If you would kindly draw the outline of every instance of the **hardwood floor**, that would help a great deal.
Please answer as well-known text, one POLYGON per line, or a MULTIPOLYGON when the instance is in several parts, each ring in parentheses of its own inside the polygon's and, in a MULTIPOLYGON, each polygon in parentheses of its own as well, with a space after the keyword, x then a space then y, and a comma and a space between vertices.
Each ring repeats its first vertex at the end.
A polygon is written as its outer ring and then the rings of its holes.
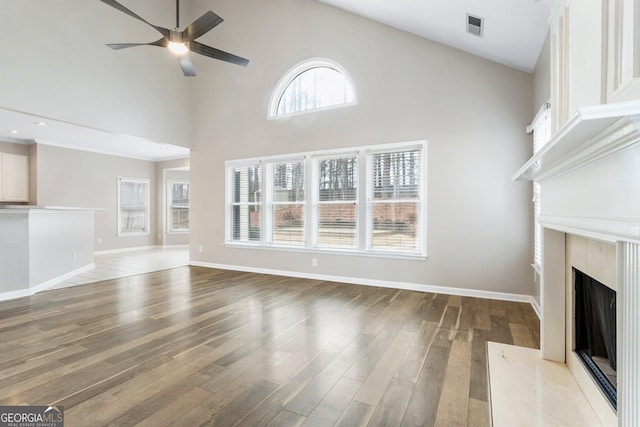
POLYGON ((539 346, 539 321, 530 306, 525 304, 191 267, 180 268, 51 291, 0 304, 0 405, 29 404, 64 404, 66 426, 164 426, 234 425, 245 426, 320 426, 391 425, 488 426, 486 340, 532 347, 539 346))

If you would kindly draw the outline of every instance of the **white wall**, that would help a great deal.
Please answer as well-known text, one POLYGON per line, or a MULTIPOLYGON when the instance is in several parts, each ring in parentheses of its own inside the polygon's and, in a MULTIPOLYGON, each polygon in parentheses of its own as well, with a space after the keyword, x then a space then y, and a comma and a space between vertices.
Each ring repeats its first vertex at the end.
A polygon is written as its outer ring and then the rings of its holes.
POLYGON ((157 245, 154 232, 144 236, 118 237, 117 210, 117 180, 119 176, 131 178, 145 178, 150 180, 150 192, 151 230, 157 230, 156 193, 156 164, 153 162, 69 149, 39 144, 37 164, 37 199, 39 204, 49 206, 81 207, 103 209, 95 213, 95 250, 99 251, 135 247, 157 245), (102 239, 102 243, 98 243, 98 239, 102 239))
POLYGON ((637 145, 611 155, 592 164, 587 167, 581 168, 543 184, 544 203, 542 207, 543 214, 548 215, 591 219, 636 220, 640 217, 640 175, 640 146, 637 145))
MULTIPOLYGON (((311 0, 273 0, 267 9, 259 0, 217 1, 215 11, 225 19, 225 33, 202 37, 204 41, 252 60, 246 69, 214 61, 193 61, 201 72, 195 94, 197 132, 191 159, 192 207, 191 257, 194 261, 249 267, 464 288, 532 295, 534 291, 530 264, 532 259, 530 183, 512 182, 511 175, 531 156, 531 141, 523 131, 533 116, 533 76, 433 42, 428 41, 311 0), (224 247, 224 161, 232 159, 420 139, 428 140, 428 260, 422 261, 296 253, 224 247), (354 80, 359 99, 358 106, 293 117, 285 120, 267 120, 267 106, 272 89, 288 68, 310 57, 327 57, 343 65, 354 80), (311 257, 318 258, 318 268, 311 267, 311 257)), ((198 0, 193 8, 205 8, 208 2, 198 0)))
POLYGON ((542 105, 549 101, 551 94, 551 88, 550 84, 551 76, 551 72, 550 63, 551 59, 550 50, 550 38, 548 34, 536 64, 533 74, 534 98, 533 108, 535 114, 542 105))
MULTIPOLYGON (((190 81, 183 77, 176 58, 167 51, 156 47, 141 47, 113 52, 105 43, 134 42, 149 42, 161 38, 156 31, 142 23, 98 1, 59 0, 55 1, 21 0, 0 2, 0 14, 3 18, 3 33, 7 36, 0 38, 0 94, 0 107, 7 108, 100 129, 186 146, 190 144, 191 124, 189 118, 190 106, 189 99, 190 81)), ((122 1, 134 11, 157 25, 172 28, 175 24, 175 8, 173 2, 158 2, 150 0, 122 1)))

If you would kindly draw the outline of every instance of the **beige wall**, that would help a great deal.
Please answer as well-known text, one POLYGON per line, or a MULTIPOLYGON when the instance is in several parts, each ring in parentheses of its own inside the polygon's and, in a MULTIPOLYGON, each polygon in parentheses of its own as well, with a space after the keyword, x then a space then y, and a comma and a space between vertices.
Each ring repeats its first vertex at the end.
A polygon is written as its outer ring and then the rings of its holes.
MULTIPOLYGON (((30 144, 30 145, 0 140, 0 153, 5 153, 21 155, 29 157, 29 204, 35 204, 35 193, 34 175, 32 174, 33 168, 33 156, 32 151, 35 144, 30 144)), ((16 204, 15 202, 0 202, 3 205, 11 205, 16 204)), ((20 205, 24 203, 16 203, 20 205)))
MULTIPOLYGON (((246 69, 214 61, 193 61, 201 72, 195 85, 196 137, 191 158, 192 207, 191 258, 196 261, 252 268, 274 269, 307 274, 319 274, 532 295, 534 291, 530 264, 532 259, 530 183, 512 182, 511 175, 531 156, 531 141, 523 130, 533 117, 533 77, 527 74, 347 13, 312 0, 273 0, 267 9, 259 0, 220 0, 215 11, 225 18, 225 33, 205 36, 203 40, 252 60, 246 69), (427 221, 429 259, 423 261, 302 253, 224 247, 225 184, 224 161, 232 159, 423 139, 427 139, 428 175, 427 221), (267 108, 272 89, 287 70, 304 59, 323 56, 338 62, 351 74, 360 100, 357 106, 277 120, 267 120, 267 108), (310 258, 318 258, 318 267, 313 269, 310 258)), ((200 0, 193 7, 206 8, 208 3, 200 0)))
MULTIPOLYGON (((155 232, 144 236, 126 237, 118 237, 117 210, 117 180, 119 176, 131 178, 145 178, 150 180, 150 207, 156 206, 156 164, 153 162, 75 150, 39 144, 37 164, 37 200, 40 205, 95 208, 102 210, 95 213, 95 250, 97 251, 156 245, 155 232), (102 243, 98 243, 98 239, 102 239, 102 243)), ((155 209, 151 208, 151 230, 157 230, 157 214, 155 209)))
POLYGON ((0 152, 5 153, 22 155, 29 156, 29 145, 9 142, 0 140, 0 152))

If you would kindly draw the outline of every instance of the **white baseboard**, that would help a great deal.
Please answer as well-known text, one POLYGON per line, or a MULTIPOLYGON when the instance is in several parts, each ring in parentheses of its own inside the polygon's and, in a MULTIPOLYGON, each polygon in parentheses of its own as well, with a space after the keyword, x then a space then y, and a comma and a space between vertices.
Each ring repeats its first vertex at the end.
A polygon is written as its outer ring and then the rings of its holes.
POLYGON ((308 279, 337 282, 361 285, 426 292, 460 296, 490 299, 506 301, 527 303, 531 304, 538 317, 540 317, 540 309, 533 296, 508 293, 431 285, 419 284, 407 282, 398 282, 339 276, 307 273, 291 271, 267 269, 242 266, 220 264, 194 261, 188 263, 193 266, 254 273, 275 275, 308 279))
POLYGON ((146 250, 158 248, 162 248, 162 246, 154 245, 150 246, 144 246, 125 248, 107 250, 99 251, 94 251, 94 255, 98 255, 113 254, 129 252, 136 251, 146 250))
POLYGON ((59 276, 37 285, 24 289, 0 293, 0 301, 4 301, 33 295, 70 278, 76 275, 95 268, 95 263, 91 263, 72 271, 59 276))
POLYGON ((537 300, 533 297, 530 297, 531 299, 530 303, 532 307, 536 313, 539 319, 541 320, 541 309, 540 305, 537 300))

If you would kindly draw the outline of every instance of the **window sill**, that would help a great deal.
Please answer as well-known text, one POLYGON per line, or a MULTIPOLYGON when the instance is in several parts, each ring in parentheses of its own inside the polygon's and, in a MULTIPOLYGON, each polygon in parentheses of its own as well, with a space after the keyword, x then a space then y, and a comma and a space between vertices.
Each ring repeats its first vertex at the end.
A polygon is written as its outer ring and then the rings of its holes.
POLYGON ((175 230, 173 231, 167 231, 167 234, 170 235, 187 235, 191 232, 188 230, 181 231, 175 230))
POLYGON ((361 251, 348 249, 332 248, 313 248, 293 246, 269 245, 256 244, 245 242, 226 242, 222 245, 226 247, 240 249, 252 249, 291 252, 320 254, 357 256, 375 258, 399 259, 417 261, 423 261, 428 259, 428 255, 422 255, 394 252, 396 253, 388 253, 373 251, 361 251))

